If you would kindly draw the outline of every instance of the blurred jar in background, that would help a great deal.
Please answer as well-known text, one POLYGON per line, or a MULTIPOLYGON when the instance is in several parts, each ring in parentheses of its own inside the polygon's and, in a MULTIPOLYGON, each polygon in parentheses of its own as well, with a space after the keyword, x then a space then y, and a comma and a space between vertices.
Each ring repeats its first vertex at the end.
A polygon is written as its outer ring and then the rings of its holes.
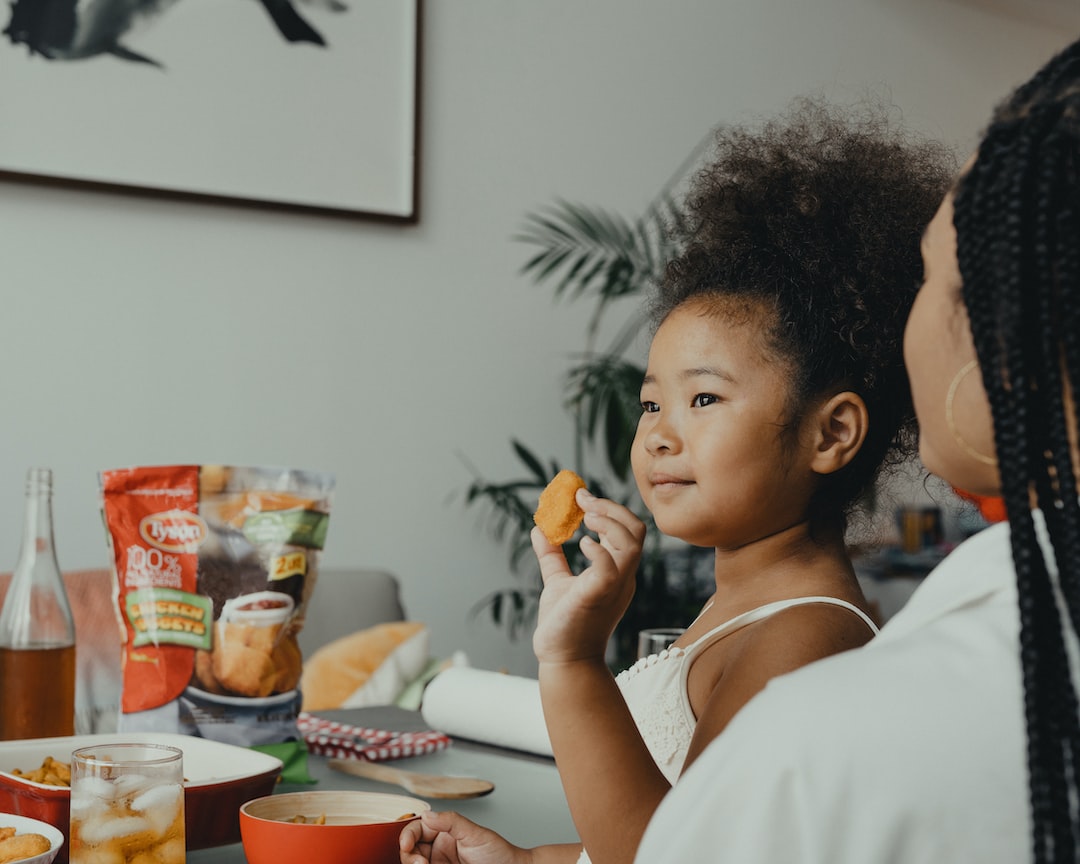
POLYGON ((944 540, 942 513, 940 508, 935 506, 902 507, 897 514, 901 550, 906 553, 914 553, 939 546, 944 540))

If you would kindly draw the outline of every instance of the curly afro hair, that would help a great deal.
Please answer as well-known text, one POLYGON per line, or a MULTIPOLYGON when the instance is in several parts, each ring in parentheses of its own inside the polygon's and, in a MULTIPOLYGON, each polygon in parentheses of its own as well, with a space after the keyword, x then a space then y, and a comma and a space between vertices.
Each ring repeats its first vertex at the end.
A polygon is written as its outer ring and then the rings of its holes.
POLYGON ((726 126, 716 134, 714 159, 695 177, 686 197, 683 250, 667 267, 651 311, 657 327, 674 308, 690 300, 719 300, 718 312, 735 300, 757 306, 769 316, 765 345, 789 371, 790 430, 810 401, 849 389, 863 397, 870 417, 868 437, 854 461, 822 482, 811 504, 811 512, 844 526, 856 502, 871 488, 884 464, 895 464, 913 453, 914 416, 902 354, 903 329, 922 276, 920 237, 954 178, 957 159, 945 146, 896 128, 886 107, 873 101, 845 109, 807 98, 798 100, 784 115, 759 127, 726 126))

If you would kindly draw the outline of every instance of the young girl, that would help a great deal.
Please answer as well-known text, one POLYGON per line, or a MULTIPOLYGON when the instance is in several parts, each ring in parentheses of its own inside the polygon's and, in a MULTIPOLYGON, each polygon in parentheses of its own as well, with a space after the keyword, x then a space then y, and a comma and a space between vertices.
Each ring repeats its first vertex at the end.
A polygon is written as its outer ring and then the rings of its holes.
POLYGON ((715 593, 673 648, 640 662, 614 679, 604 661, 606 643, 629 602, 646 528, 626 507, 578 491, 587 529, 597 534, 580 542, 591 566, 574 577, 563 555, 536 530, 532 539, 545 581, 534 640, 545 719, 580 843, 524 850, 454 814, 429 814, 402 832, 402 862, 591 861, 629 862, 653 811, 681 773, 769 679, 821 658, 863 644, 876 632, 844 545, 848 515, 889 457, 899 452, 912 411, 901 356, 902 328, 920 277, 919 236, 949 181, 954 162, 942 148, 902 136, 876 112, 852 117, 806 101, 787 117, 756 130, 729 127, 718 135, 718 157, 698 176, 687 201, 690 232, 685 252, 669 266, 654 309, 657 322, 641 392, 642 413, 631 460, 640 493, 661 532, 715 551, 715 593))

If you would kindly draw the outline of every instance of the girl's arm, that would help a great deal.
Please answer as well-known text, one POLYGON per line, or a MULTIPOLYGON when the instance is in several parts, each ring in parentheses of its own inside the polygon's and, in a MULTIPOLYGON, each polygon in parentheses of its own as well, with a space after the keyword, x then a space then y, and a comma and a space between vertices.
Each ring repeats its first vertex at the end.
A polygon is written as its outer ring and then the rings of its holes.
POLYGON ((542 702, 556 761, 573 820, 593 864, 609 864, 632 861, 649 820, 670 786, 651 757, 611 675, 602 659, 595 661, 580 660, 557 664, 541 662, 539 672, 542 702))
POLYGON ((537 529, 532 536, 544 581, 534 645, 539 664, 540 689, 546 724, 572 817, 593 863, 631 862, 647 822, 670 786, 652 759, 604 659, 608 640, 632 597, 645 527, 628 509, 580 490, 576 499, 586 512, 585 526, 596 533, 600 542, 586 536, 580 546, 591 565, 578 576, 571 574, 561 549, 551 546, 537 529))

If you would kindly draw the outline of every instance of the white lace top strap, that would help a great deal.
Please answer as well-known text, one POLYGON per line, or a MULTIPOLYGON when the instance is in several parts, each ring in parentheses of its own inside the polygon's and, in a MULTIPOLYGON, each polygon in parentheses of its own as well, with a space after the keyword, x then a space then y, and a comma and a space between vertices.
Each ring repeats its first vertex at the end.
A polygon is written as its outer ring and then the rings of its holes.
POLYGON ((879 629, 866 613, 850 602, 828 596, 808 596, 784 599, 760 606, 734 617, 706 633, 685 649, 688 655, 693 656, 719 638, 751 624, 769 617, 774 614, 785 609, 808 604, 823 604, 839 606, 852 612, 862 619, 875 636, 879 629))
POLYGON ((784 599, 760 606, 732 618, 698 638, 685 649, 685 658, 681 666, 678 692, 681 698, 681 707, 684 714, 689 717, 694 716, 689 700, 687 681, 690 669, 695 658, 703 651, 719 639, 748 625, 765 619, 782 610, 804 605, 817 604, 833 605, 849 610, 862 619, 874 636, 879 632, 879 628, 868 615, 852 603, 835 597, 817 595, 784 599))

